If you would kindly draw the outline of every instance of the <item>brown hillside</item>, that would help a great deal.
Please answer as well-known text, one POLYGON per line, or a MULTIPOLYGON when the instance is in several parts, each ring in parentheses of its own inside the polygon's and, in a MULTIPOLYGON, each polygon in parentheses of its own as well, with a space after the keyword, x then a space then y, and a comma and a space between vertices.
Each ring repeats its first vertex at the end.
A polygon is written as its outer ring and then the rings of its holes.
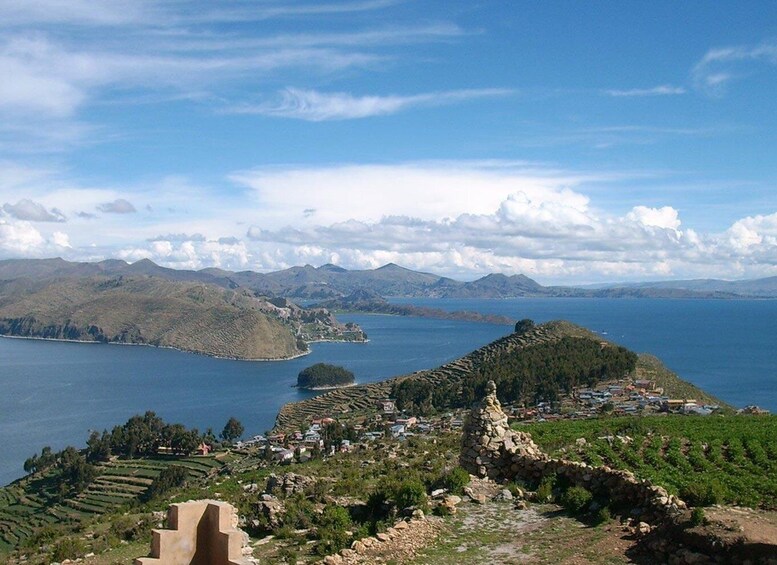
POLYGON ((300 354, 296 338, 288 324, 260 310, 260 302, 243 290, 229 290, 206 284, 189 282, 174 282, 148 276, 126 277, 97 277, 49 281, 42 283, 16 281, 0 283, 0 334, 30 337, 141 344, 169 347, 210 355, 246 359, 278 359, 300 354))

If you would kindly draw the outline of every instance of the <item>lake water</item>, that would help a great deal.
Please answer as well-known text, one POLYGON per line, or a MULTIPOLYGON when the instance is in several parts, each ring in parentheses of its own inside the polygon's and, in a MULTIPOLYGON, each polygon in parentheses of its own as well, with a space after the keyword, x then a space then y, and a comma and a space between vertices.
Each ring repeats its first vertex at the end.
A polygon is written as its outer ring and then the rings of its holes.
MULTIPOLYGON (((168 421, 219 432, 230 415, 240 419, 249 436, 271 428, 280 405, 313 395, 293 388, 298 371, 315 362, 341 364, 354 372, 358 382, 369 382, 440 365, 512 331, 506 326, 371 315, 341 315, 340 320, 358 322, 372 340, 365 344, 323 343, 312 345, 312 354, 295 360, 275 362, 247 362, 215 359, 171 350, 142 347, 0 339, 0 443, 4 451, 0 463, 0 485, 22 476, 23 460, 46 444, 57 450, 69 444, 83 446, 90 429, 101 430, 126 421, 131 415, 151 409, 168 421)), ((538 321, 564 318, 605 334, 607 338, 635 350, 655 354, 681 376, 738 407, 754 403, 777 412, 777 301, 562 299, 466 300, 401 299, 396 302, 501 314, 538 321)))

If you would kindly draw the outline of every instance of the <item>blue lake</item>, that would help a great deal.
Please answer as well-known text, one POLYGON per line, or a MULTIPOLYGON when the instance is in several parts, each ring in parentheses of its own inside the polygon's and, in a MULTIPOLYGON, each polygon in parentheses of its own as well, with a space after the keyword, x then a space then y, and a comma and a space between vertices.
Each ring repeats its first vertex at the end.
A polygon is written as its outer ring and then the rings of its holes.
MULTIPOLYGON (((369 315, 340 315, 341 320, 358 322, 372 340, 367 344, 313 343, 311 355, 286 362, 246 362, 215 359, 171 350, 140 347, 0 339, 0 444, 5 448, 0 464, 0 485, 22 476, 23 460, 46 444, 57 450, 69 444, 83 446, 90 429, 101 430, 123 422, 132 415, 152 409, 166 420, 218 432, 231 415, 243 421, 248 436, 270 429, 280 405, 312 395, 292 388, 300 369, 319 361, 341 364, 354 372, 358 382, 369 382, 438 365, 462 355, 511 331, 510 327, 471 323, 369 315)), ((777 412, 777 301, 561 299, 467 300, 402 299, 398 302, 501 314, 540 321, 564 318, 605 334, 607 338, 635 350, 655 354, 683 377, 738 407, 752 402, 777 412)))

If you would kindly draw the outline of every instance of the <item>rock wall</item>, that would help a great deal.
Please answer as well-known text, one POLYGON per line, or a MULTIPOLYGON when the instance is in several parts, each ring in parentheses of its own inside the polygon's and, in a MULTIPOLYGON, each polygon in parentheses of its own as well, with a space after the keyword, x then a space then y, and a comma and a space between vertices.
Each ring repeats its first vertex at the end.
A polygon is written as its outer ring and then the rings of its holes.
POLYGON ((571 484, 584 487, 596 495, 605 497, 617 504, 631 507, 631 513, 642 521, 656 523, 682 512, 686 507, 685 503, 662 488, 644 480, 639 480, 631 472, 612 469, 606 466, 596 467, 583 463, 551 458, 532 441, 530 434, 510 430, 505 415, 497 398, 495 385, 492 380, 487 387, 487 394, 481 403, 472 410, 465 424, 460 455, 460 465, 472 474, 502 482, 518 479, 537 481, 546 476, 555 474, 566 479, 571 484))

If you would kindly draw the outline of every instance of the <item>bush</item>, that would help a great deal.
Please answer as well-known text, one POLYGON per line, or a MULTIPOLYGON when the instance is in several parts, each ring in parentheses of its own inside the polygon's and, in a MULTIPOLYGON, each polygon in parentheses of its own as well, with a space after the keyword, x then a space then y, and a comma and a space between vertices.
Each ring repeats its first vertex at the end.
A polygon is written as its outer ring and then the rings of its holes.
POLYGON ((401 482, 395 494, 394 499, 398 508, 403 509, 409 507, 417 507, 421 508, 426 506, 426 488, 418 479, 410 479, 401 482))
POLYGON ((344 507, 330 505, 325 507, 323 512, 317 521, 319 542, 316 544, 315 551, 320 555, 328 555, 339 551, 347 546, 350 540, 350 531, 353 525, 348 511, 344 507))
POLYGON ((469 473, 461 467, 457 467, 442 476, 439 482, 441 488, 446 488, 451 494, 462 494, 464 488, 470 481, 469 473))
POLYGON ((716 479, 704 482, 696 482, 688 484, 682 487, 679 492, 680 498, 692 506, 709 506, 717 504, 723 501, 724 498, 723 487, 716 479))
POLYGON ((694 508, 691 514, 691 524, 693 527, 702 525, 706 523, 706 516, 704 510, 698 507, 694 508))
POLYGON ((569 511, 574 514, 580 514, 586 511, 593 498, 592 493, 583 487, 573 486, 568 489, 561 495, 560 500, 561 505, 565 507, 569 511))
POLYGON ((66 559, 74 560, 84 554, 85 548, 83 541, 81 539, 74 537, 64 537, 57 541, 54 546, 52 556, 54 561, 60 562, 66 559))
POLYGON ((120 540, 133 541, 146 537, 154 526, 153 517, 149 516, 138 517, 126 516, 122 516, 113 520, 109 529, 110 533, 120 540))
POLYGON ((611 521, 612 517, 609 507, 605 506, 598 509, 596 513, 594 514, 593 519, 594 524, 599 525, 606 523, 611 521))
POLYGON ((555 482, 555 476, 547 476, 542 479, 536 491, 536 497, 538 502, 548 502, 552 500, 553 494, 553 490, 555 482))

